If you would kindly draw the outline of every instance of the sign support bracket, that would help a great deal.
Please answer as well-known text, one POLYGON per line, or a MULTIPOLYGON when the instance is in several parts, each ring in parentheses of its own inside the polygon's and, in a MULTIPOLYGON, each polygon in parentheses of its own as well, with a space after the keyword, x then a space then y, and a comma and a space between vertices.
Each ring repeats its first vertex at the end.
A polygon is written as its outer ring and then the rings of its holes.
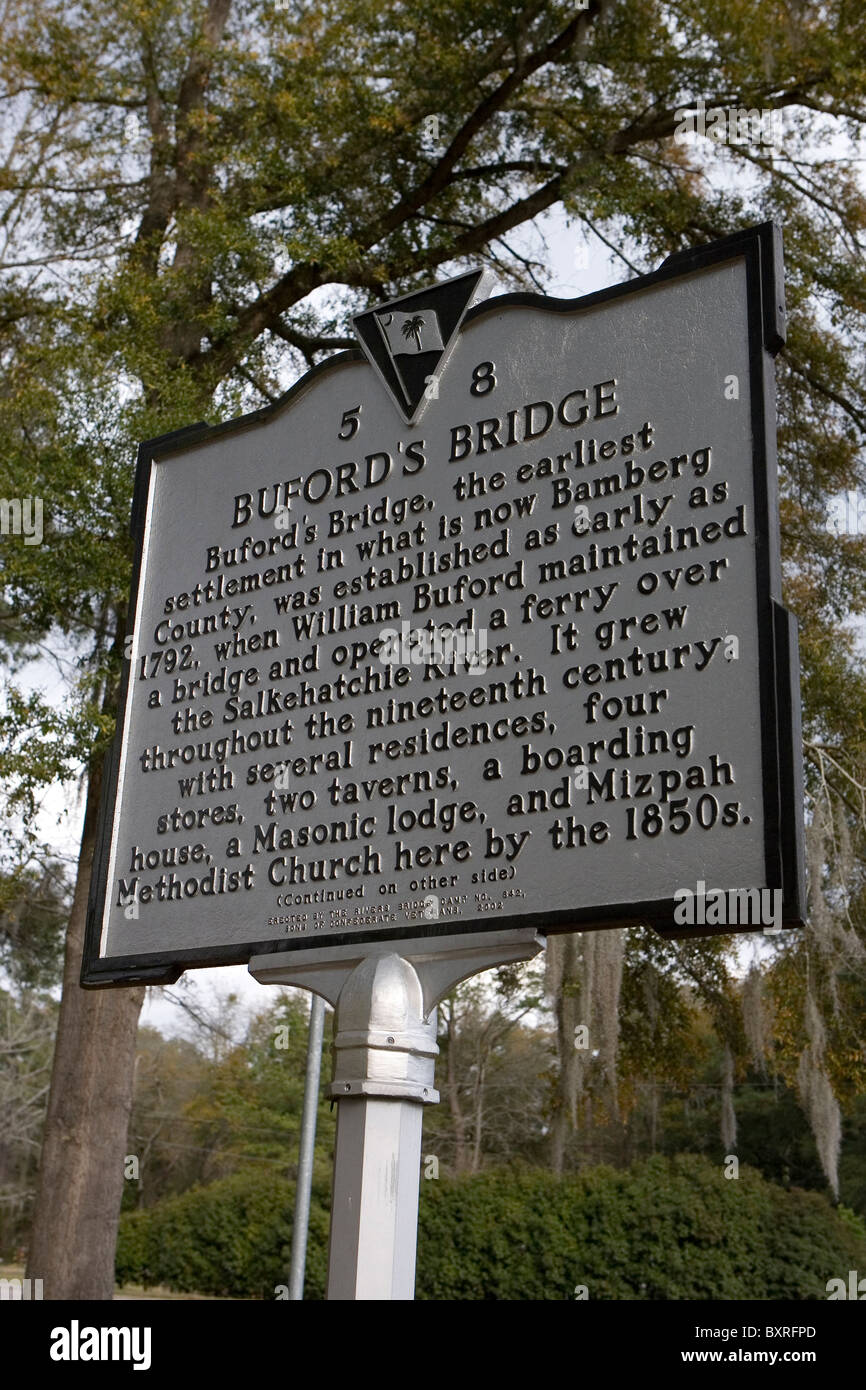
POLYGON ((433 1085, 436 1054, 436 1005, 458 982, 480 971, 537 956, 546 941, 531 927, 457 935, 364 943, 334 949, 325 960, 318 948, 256 956, 249 963, 249 972, 259 983, 301 986, 326 999, 335 1009, 331 1098, 339 1102, 335 1151, 328 1282, 328 1300, 412 1300, 414 1291, 423 1107, 440 1099, 433 1085))

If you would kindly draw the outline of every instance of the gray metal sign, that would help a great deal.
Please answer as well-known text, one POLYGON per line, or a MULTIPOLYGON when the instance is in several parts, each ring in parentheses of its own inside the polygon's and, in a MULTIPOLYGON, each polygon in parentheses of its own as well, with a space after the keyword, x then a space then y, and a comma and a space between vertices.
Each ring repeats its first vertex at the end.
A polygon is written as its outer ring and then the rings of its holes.
POLYGON ((780 255, 773 229, 765 226, 669 261, 657 273, 572 302, 519 293, 472 305, 477 272, 358 316, 359 350, 341 354, 307 375, 276 405, 216 428, 201 426, 142 445, 137 482, 130 652, 93 881, 83 984, 173 979, 187 966, 234 963, 273 951, 522 925, 552 931, 646 920, 670 932, 774 928, 803 915, 796 627, 780 605, 772 356, 784 338, 780 255))

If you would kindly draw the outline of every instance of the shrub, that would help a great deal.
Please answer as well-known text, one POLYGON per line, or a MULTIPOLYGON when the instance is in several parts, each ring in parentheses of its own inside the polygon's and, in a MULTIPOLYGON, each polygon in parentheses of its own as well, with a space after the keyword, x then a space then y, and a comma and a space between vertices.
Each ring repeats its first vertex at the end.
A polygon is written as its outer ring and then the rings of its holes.
POLYGON ((734 1300, 826 1299, 826 1281, 853 1268, 866 1269, 866 1243, 850 1223, 841 1220, 821 1194, 781 1189, 745 1167, 737 1179, 725 1179, 721 1167, 693 1154, 670 1158, 654 1157, 621 1172, 599 1167, 561 1179, 542 1171, 487 1173, 460 1181, 422 1184, 417 1297, 425 1299, 553 1300, 574 1298, 576 1285, 585 1285, 590 1299, 734 1300))
MULTIPOLYGON (((180 1292, 195 1292, 225 1297, 274 1299, 276 1285, 288 1284, 295 1186, 268 1173, 241 1171, 230 1176, 121 1217, 117 1256, 117 1278, 120 1283, 161 1284, 180 1292)), ((314 1187, 310 1218, 310 1236, 307 1261, 306 1297, 325 1297, 328 1215, 326 1194, 314 1187)))
MULTIPOLYGON (((825 1299, 827 1281, 853 1268, 866 1272, 866 1240, 859 1222, 836 1212, 821 1194, 780 1188, 745 1167, 737 1180, 725 1178, 721 1167, 696 1154, 648 1159, 623 1172, 598 1167, 562 1178, 541 1170, 503 1170, 460 1179, 421 1182, 417 1297, 428 1300, 573 1300, 576 1286, 586 1285, 590 1300, 782 1300, 825 1299)), ((288 1282, 294 1189, 270 1173, 243 1172, 121 1217, 117 1270, 119 1280, 228 1297, 273 1298, 275 1287, 288 1282)), ((321 1183, 314 1186, 307 1265, 306 1298, 325 1297, 328 1218, 326 1194, 321 1183)))

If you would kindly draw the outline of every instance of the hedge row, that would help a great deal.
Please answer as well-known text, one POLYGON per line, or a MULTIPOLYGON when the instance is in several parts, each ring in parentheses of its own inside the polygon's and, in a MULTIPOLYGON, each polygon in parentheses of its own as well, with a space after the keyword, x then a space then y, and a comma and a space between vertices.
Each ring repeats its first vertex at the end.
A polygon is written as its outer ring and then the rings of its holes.
MULTIPOLYGON (((696 1155, 651 1158, 620 1172, 601 1167, 560 1179, 541 1170, 489 1172, 470 1178, 421 1182, 417 1297, 429 1300, 573 1300, 584 1286, 590 1299, 802 1300, 826 1298, 827 1281, 855 1269, 866 1272, 866 1231, 857 1219, 834 1210, 821 1194, 779 1188, 745 1167, 737 1179, 726 1179, 721 1168, 696 1155)), ((287 1283, 294 1192, 268 1174, 242 1172, 121 1218, 117 1273, 120 1281, 230 1297, 274 1298, 277 1287, 287 1283)), ((324 1297, 327 1255, 328 1194, 320 1188, 312 1196, 306 1298, 324 1297)))
MULTIPOLYGON (((288 1284, 295 1187, 270 1173, 244 1171, 164 1200, 153 1207, 121 1215, 117 1254, 116 1275, 118 1282, 147 1286, 162 1285, 176 1291, 237 1298, 276 1298, 276 1287, 288 1284)), ((314 1188, 311 1201, 306 1290, 307 1298, 324 1298, 326 1282, 329 1193, 314 1188)))
POLYGON ((562 1180, 539 1170, 504 1176, 493 1172, 424 1193, 419 1239, 418 1297, 430 1299, 550 1300, 575 1298, 583 1287, 591 1300, 826 1299, 826 1281, 855 1268, 866 1270, 866 1233, 856 1218, 845 1220, 820 1194, 779 1188, 753 1170, 742 1168, 738 1179, 726 1179, 720 1166, 696 1155, 648 1159, 624 1171, 597 1168, 562 1180))

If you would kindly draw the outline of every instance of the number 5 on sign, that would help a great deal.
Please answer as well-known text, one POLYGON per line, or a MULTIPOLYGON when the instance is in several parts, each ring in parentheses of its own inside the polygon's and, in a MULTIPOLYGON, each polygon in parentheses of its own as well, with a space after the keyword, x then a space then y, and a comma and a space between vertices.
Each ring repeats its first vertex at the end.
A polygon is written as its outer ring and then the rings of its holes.
POLYGON ((340 431, 338 433, 338 438, 345 440, 351 439, 358 431, 360 422, 359 418, 362 406, 358 405, 344 412, 342 418, 340 431))

